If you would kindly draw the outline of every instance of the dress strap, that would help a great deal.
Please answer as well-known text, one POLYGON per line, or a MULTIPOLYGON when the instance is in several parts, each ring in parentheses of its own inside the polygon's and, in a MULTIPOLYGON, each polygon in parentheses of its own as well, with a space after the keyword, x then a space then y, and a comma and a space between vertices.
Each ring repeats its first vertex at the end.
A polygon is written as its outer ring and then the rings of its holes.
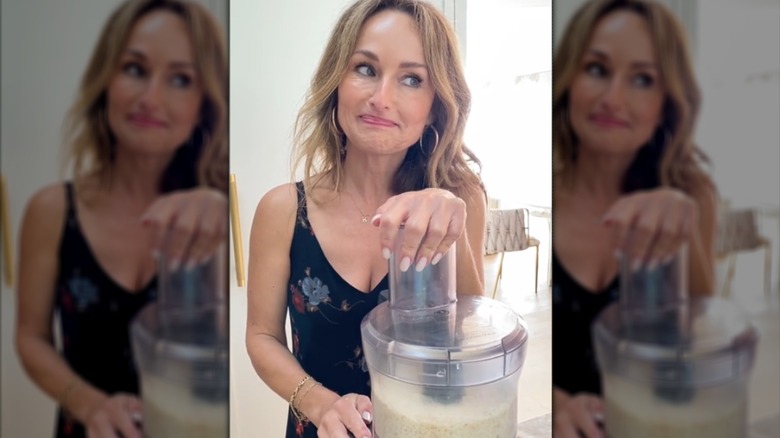
POLYGON ((304 185, 302 181, 296 182, 297 199, 298 203, 297 216, 297 220, 299 223, 302 222, 308 225, 308 219, 306 197, 304 185))
POLYGON ((72 226, 76 224, 77 219, 76 210, 76 206, 74 190, 73 183, 72 181, 65 181, 66 203, 66 219, 68 224, 72 226))

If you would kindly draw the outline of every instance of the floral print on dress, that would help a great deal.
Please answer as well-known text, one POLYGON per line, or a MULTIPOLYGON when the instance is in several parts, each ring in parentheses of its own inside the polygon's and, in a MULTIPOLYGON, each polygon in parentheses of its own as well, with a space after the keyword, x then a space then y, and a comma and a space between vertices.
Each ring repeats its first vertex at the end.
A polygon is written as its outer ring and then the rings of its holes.
POLYGON ((357 369, 363 372, 367 373, 368 369, 366 361, 365 356, 362 351, 362 346, 357 346, 353 351, 353 356, 351 359, 339 362, 334 365, 338 366, 344 364, 349 368, 353 370, 357 369))
POLYGON ((293 284, 290 285, 290 289, 292 304, 296 311, 303 314, 305 311, 316 312, 319 310, 318 306, 322 304, 326 304, 332 308, 331 301, 330 292, 327 286, 317 277, 311 277, 311 268, 307 267, 305 270, 305 277, 297 282, 297 286, 293 284))
POLYGON ((76 275, 68 281, 68 287, 70 291, 70 295, 73 297, 76 310, 82 312, 90 305, 98 301, 98 289, 92 282, 90 279, 76 275))

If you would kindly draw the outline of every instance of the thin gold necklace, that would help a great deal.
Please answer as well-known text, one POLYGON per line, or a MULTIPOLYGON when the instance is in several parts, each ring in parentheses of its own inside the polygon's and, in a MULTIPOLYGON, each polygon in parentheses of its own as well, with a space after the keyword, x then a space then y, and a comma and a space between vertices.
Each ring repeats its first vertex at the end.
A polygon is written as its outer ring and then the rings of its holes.
POLYGON ((371 215, 365 214, 360 208, 357 203, 353 196, 348 191, 344 190, 344 191, 350 198, 353 204, 360 213, 361 215, 361 222, 364 223, 368 223, 371 217, 371 215))

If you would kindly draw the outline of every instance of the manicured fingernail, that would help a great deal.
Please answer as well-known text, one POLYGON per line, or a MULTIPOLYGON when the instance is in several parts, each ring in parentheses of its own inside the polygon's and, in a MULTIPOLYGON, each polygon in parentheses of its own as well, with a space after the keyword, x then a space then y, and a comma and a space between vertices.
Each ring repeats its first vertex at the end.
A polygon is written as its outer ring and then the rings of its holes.
POLYGON ((389 249, 385 248, 382 249, 382 254, 385 259, 389 260, 391 256, 391 253, 389 249))
POLYGON ((427 258, 425 257, 421 257, 423 258, 419 259, 415 267, 415 268, 417 272, 421 272, 425 267, 427 262, 427 258))
POLYGON ((436 253, 433 258, 431 262, 432 265, 437 265, 440 260, 442 259, 443 255, 440 253, 436 253))
POLYGON ((371 219, 372 226, 373 225, 379 225, 381 217, 381 214, 375 214, 371 219))
POLYGON ((139 422, 139 424, 142 420, 142 413, 140 412, 134 412, 132 413, 131 414, 131 419, 136 422, 139 422))
POLYGON ((401 260, 400 267, 401 272, 406 272, 410 266, 411 262, 410 258, 409 257, 405 257, 401 260))
POLYGON ((598 422, 602 422, 604 421, 604 417, 603 413, 599 412, 594 412, 593 415, 594 420, 598 422))
POLYGON ((363 420, 369 423, 373 420, 372 419, 371 415, 368 411, 364 411, 366 412, 363 412, 361 416, 362 416, 363 420))

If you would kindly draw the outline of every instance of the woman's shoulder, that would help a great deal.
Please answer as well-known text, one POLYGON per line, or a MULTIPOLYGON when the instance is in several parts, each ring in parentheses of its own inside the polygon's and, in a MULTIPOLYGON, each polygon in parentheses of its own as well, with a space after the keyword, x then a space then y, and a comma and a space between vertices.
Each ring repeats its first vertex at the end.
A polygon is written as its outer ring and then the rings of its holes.
POLYGON ((293 223, 297 214, 298 204, 298 191, 296 183, 285 183, 272 188, 265 193, 258 202, 255 212, 255 220, 261 221, 266 225, 282 226, 293 223))
POLYGON ((58 217, 63 216, 66 208, 66 183, 60 182, 56 182, 43 187, 37 190, 30 198, 27 204, 27 217, 32 216, 51 219, 58 217))
POLYGON ((297 183, 290 182, 276 186, 267 191, 261 198, 258 204, 258 208, 261 208, 280 211, 295 209, 298 202, 298 190, 297 183))
POLYGON ((60 240, 63 227, 58 224, 64 224, 67 206, 65 184, 58 182, 46 186, 36 191, 27 202, 21 226, 21 237, 22 245, 28 245, 42 251, 46 248, 54 249, 60 240))

